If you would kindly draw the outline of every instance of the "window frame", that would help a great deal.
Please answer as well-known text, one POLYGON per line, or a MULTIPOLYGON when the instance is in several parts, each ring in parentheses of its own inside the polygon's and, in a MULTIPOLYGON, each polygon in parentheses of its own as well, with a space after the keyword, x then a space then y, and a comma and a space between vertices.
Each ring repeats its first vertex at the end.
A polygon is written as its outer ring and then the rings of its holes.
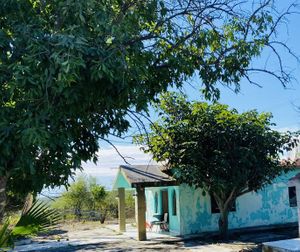
POLYGON ((296 186, 290 186, 289 185, 288 190, 289 206, 292 207, 297 207, 297 195, 296 186))

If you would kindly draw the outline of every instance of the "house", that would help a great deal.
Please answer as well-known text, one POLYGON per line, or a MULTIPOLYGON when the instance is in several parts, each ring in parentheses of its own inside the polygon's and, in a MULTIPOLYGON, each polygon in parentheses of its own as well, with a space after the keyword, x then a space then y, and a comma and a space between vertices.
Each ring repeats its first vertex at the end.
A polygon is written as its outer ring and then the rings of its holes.
MULTIPOLYGON (((196 189, 185 184, 180 184, 170 177, 161 171, 161 167, 157 166, 137 165, 138 166, 120 165, 113 188, 118 189, 119 207, 119 219, 120 231, 125 231, 125 190, 128 190, 136 196, 136 218, 138 230, 138 240, 146 240, 146 223, 150 223, 154 221, 162 220, 164 213, 168 213, 168 230, 171 234, 182 236, 217 231, 218 227, 219 211, 214 199, 200 189, 196 189)), ((236 229, 254 227, 263 227, 278 224, 297 223, 297 210, 296 191, 294 186, 288 186, 289 179, 299 173, 299 168, 295 170, 277 177, 272 184, 267 186, 258 192, 251 192, 241 196, 237 199, 232 210, 229 215, 229 229, 236 229)))
MULTIPOLYGON (((270 252, 283 251, 299 251, 300 249, 300 238, 295 238, 297 239, 292 239, 282 240, 276 241, 266 242, 262 244, 262 251, 270 252)), ((298 234, 300 235, 300 172, 293 177, 289 179, 288 186, 289 193, 293 192, 293 196, 294 194, 295 196, 293 199, 293 205, 297 205, 298 211, 298 230, 299 230, 298 234)), ((296 164, 298 163, 299 164, 300 163, 300 159, 298 159, 297 161, 296 159, 296 164)))

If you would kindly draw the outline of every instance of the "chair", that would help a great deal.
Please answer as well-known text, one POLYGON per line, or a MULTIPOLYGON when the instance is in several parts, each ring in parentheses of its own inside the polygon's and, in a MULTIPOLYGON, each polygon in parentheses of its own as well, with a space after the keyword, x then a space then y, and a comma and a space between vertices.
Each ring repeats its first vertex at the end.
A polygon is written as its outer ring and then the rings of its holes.
POLYGON ((164 213, 163 218, 163 220, 161 221, 155 221, 151 222, 151 226, 152 226, 156 225, 157 227, 156 232, 159 226, 160 230, 164 231, 168 231, 169 230, 168 223, 168 213, 164 213))
POLYGON ((152 231, 152 229, 153 225, 151 223, 145 222, 145 226, 147 230, 148 228, 148 231, 152 231))

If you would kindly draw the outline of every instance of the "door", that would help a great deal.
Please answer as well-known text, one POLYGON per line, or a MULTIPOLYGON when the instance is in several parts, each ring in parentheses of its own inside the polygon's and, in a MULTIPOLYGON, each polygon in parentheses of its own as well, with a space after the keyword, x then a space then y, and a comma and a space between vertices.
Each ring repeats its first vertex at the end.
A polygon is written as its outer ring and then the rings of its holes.
POLYGON ((162 196, 162 214, 167 213, 168 213, 169 208, 168 201, 168 192, 167 190, 163 190, 162 192, 161 190, 162 196))

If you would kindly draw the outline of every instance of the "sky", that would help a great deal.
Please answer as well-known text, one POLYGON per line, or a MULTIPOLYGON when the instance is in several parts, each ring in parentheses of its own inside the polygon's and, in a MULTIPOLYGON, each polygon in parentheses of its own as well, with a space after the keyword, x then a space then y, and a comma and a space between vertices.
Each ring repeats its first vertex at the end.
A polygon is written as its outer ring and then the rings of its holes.
MULTIPOLYGON (((290 69, 295 79, 286 89, 276 80, 266 75, 258 75, 254 77, 262 86, 261 88, 250 84, 245 80, 241 81, 241 90, 237 94, 228 88, 224 87, 220 87, 221 91, 221 97, 219 102, 226 104, 233 108, 236 108, 240 112, 252 109, 256 109, 260 112, 271 112, 273 115, 273 122, 277 125, 275 128, 282 131, 289 130, 296 130, 300 129, 300 112, 297 108, 300 104, 300 98, 299 94, 300 88, 300 67, 296 60, 283 50, 281 52, 284 61, 284 65, 290 69)), ((82 164, 84 174, 94 176, 97 178, 98 183, 104 185, 107 189, 111 189, 119 165, 124 164, 124 162, 114 149, 106 144, 99 144, 102 148, 98 153, 99 159, 96 165, 90 162, 82 164)), ((300 55, 300 34, 299 30, 300 24, 300 14, 296 14, 289 17, 289 24, 281 26, 278 35, 279 40, 285 43, 298 55, 300 55)), ((122 155, 130 157, 126 160, 132 164, 154 164, 150 155, 147 155, 140 151, 138 146, 130 144, 130 140, 111 139, 122 155)), ((192 80, 192 85, 186 84, 183 89, 190 99, 204 101, 199 90, 201 83, 196 80, 192 80)), ((262 64, 274 65, 279 63, 274 60, 270 59, 268 51, 260 58, 254 60, 262 64)), ((287 1, 277 0, 278 8, 283 9, 292 1, 287 1)), ((151 111, 153 116, 155 121, 155 116, 153 111, 151 111)))

